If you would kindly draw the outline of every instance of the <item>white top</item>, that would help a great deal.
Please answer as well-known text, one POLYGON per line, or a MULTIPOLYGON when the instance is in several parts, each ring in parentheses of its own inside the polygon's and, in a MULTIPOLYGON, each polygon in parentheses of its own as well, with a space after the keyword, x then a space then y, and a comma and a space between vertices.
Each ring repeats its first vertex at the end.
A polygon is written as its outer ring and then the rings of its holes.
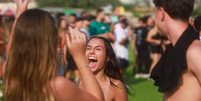
POLYGON ((90 34, 88 30, 84 28, 81 28, 80 31, 84 33, 84 35, 85 33, 89 41, 90 37, 90 34))
POLYGON ((124 60, 129 60, 129 54, 128 45, 119 44, 119 42, 120 42, 127 37, 127 35, 125 31, 121 26, 120 24, 116 24, 115 26, 115 30, 114 31, 116 35, 116 39, 114 44, 114 48, 117 58, 126 59, 124 60))

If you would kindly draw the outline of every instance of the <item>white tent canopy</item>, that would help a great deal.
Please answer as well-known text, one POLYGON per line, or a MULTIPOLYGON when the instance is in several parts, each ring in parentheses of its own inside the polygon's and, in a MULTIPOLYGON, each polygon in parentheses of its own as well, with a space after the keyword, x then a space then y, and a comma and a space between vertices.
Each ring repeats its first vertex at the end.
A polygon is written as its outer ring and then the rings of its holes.
POLYGON ((5 16, 16 16, 16 10, 12 8, 8 7, 6 8, 5 8, 0 11, 0 15, 5 16))

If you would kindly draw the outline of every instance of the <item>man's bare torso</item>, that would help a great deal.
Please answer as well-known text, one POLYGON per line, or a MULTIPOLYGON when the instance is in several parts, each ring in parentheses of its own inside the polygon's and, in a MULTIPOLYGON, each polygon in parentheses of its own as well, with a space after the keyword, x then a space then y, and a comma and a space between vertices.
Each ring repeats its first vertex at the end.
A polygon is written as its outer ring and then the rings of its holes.
MULTIPOLYGON (((163 94, 163 101, 201 101, 201 87, 198 79, 194 73, 189 69, 193 67, 193 66, 191 62, 192 61, 198 61, 196 60, 190 60, 187 54, 187 61, 188 67, 187 69, 182 71, 182 74, 178 81, 178 85, 175 87, 167 91, 163 94)), ((200 61, 201 63, 201 60, 197 60, 200 61)), ((193 46, 192 44, 191 48, 193 46)), ((194 43, 196 42, 195 40, 194 43)))

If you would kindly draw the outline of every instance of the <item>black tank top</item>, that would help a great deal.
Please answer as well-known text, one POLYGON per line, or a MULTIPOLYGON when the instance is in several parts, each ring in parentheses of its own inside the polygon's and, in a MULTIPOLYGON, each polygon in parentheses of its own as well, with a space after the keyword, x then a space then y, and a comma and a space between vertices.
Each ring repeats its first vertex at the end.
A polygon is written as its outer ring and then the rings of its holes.
POLYGON ((187 65, 186 54, 188 48, 194 40, 199 40, 199 34, 190 24, 189 26, 186 30, 181 36, 178 40, 175 46, 173 48, 172 44, 168 45, 166 50, 164 54, 162 56, 160 60, 156 65, 152 71, 151 76, 152 79, 154 79, 155 83, 154 85, 159 86, 159 92, 164 92, 174 87, 178 84, 178 80, 181 75, 182 71, 185 69, 187 69, 187 65))
POLYGON ((162 39, 162 38, 158 32, 157 35, 153 36, 152 39, 154 39, 158 40, 162 39))

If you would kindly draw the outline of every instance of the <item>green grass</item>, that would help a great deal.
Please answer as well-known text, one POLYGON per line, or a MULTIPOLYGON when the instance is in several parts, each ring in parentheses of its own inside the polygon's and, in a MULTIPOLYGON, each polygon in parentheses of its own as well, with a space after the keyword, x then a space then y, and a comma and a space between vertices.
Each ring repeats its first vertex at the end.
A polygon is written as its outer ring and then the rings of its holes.
POLYGON ((132 72, 132 68, 130 67, 128 68, 126 73, 127 77, 126 83, 130 85, 133 89, 130 88, 130 91, 135 94, 134 98, 133 96, 129 96, 128 94, 128 97, 129 101, 162 101, 162 94, 160 93, 158 93, 158 87, 155 87, 154 85, 154 81, 150 81, 146 79, 135 79, 134 74, 132 72))
MULTIPOLYGON (((134 98, 133 96, 129 96, 128 94, 128 97, 129 101, 162 101, 162 94, 160 93, 158 93, 158 87, 155 87, 154 85, 154 81, 149 81, 146 79, 135 79, 134 74, 132 71, 133 69, 133 62, 134 56, 132 50, 130 50, 130 61, 129 61, 130 63, 129 68, 126 70, 126 74, 127 78, 126 83, 130 85, 131 87, 130 89, 131 93, 135 94, 134 98), (134 89, 131 89, 132 88, 134 89)), ((2 91, 2 86, 0 86, 0 90, 2 91)), ((1 97, 0 100, 1 101, 2 101, 1 97)))
POLYGON ((130 85, 134 90, 130 89, 131 92, 135 94, 134 98, 133 96, 129 96, 128 94, 128 97, 129 101, 162 101, 162 94, 158 92, 158 87, 154 86, 154 81, 150 81, 146 79, 141 79, 143 78, 137 79, 135 78, 135 74, 131 71, 133 71, 133 61, 134 57, 133 52, 130 48, 130 55, 129 60, 130 58, 129 62, 130 64, 128 69, 127 67, 126 74, 127 78, 126 83, 130 85))
MULTIPOLYGON (((0 87, 0 91, 3 92, 3 84, 1 84, 0 87)), ((3 101, 1 97, 0 96, 0 101, 3 101)), ((3 79, 1 78, 0 78, 1 80, 3 79)))

